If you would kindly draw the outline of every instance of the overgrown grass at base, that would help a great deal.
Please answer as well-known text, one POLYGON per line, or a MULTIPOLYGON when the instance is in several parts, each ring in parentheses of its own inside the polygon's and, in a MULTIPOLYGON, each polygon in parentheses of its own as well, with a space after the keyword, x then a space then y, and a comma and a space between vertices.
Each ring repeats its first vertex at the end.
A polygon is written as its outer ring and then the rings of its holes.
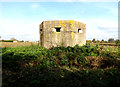
POLYGON ((111 51, 103 49, 100 49, 99 45, 94 46, 86 45, 85 45, 81 47, 77 45, 73 47, 62 47, 64 46, 59 47, 55 47, 50 49, 46 49, 46 48, 34 45, 30 46, 29 46, 10 48, 3 48, 2 50, 2 54, 3 74, 3 82, 2 87, 63 87, 91 87, 115 87, 115 86, 119 87, 120 83, 120 70, 119 72, 120 64, 120 55, 119 51, 111 51))

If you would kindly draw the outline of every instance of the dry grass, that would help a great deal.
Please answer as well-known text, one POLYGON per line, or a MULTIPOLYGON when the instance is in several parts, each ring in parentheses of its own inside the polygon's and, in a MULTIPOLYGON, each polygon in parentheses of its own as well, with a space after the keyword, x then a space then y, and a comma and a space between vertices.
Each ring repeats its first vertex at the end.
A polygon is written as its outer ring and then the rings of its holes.
POLYGON ((13 42, 1 42, 0 45, 0 47, 4 48, 5 47, 13 47, 26 46, 33 45, 37 45, 39 43, 31 42, 15 42, 17 43, 13 42))
MULTIPOLYGON (((105 46, 116 46, 116 43, 90 43, 93 45, 99 44, 105 46)), ((120 46, 120 43, 119 44, 120 46)))
MULTIPOLYGON (((39 43, 31 42, 15 42, 17 43, 13 42, 0 42, 0 47, 4 48, 5 47, 13 47, 26 46, 33 45, 37 45, 39 43)), ((100 46, 102 46, 106 48, 112 48, 113 49, 118 48, 118 46, 114 46, 117 44, 113 43, 100 43, 100 46)), ((99 43, 91 43, 91 45, 95 45, 99 43)), ((120 47, 120 44, 119 45, 120 47)))
POLYGON ((99 44, 100 48, 103 48, 108 49, 112 51, 112 50, 116 50, 120 49, 120 42, 118 46, 116 46, 116 43, 90 43, 90 45, 96 46, 94 45, 99 44))

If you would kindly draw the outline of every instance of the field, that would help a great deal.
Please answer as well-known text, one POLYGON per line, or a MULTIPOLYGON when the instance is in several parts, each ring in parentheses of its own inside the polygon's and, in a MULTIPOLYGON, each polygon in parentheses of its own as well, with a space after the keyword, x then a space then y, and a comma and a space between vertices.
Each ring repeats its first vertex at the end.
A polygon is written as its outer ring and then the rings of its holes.
POLYGON ((116 46, 112 47, 96 45, 92 45, 88 44, 81 47, 77 45, 73 47, 63 47, 65 46, 58 47, 54 47, 50 49, 46 49, 46 48, 35 45, 31 44, 33 45, 26 46, 14 47, 7 47, 2 49, 2 55, 3 75, 3 81, 2 87, 69 87, 116 87, 120 87, 120 49, 116 46))
POLYGON ((4 48, 5 47, 15 47, 24 46, 37 45, 37 43, 33 42, 1 42, 0 47, 4 48))

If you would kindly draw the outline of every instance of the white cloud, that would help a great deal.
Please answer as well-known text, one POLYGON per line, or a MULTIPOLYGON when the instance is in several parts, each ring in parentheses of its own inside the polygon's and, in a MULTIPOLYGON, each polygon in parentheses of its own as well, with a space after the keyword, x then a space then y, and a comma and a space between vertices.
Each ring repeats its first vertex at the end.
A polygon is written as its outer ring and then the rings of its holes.
MULTIPOLYGON (((5 19, 3 20, 4 19, 0 20, 0 36, 2 36, 2 39, 9 39, 13 37, 17 38, 15 39, 24 40, 32 40, 34 41, 39 40, 39 24, 43 21, 45 20, 39 20, 39 19, 35 21, 24 20, 18 19, 5 19)), ((118 37, 118 25, 117 21, 113 21, 108 19, 91 19, 93 20, 89 19, 73 19, 80 22, 86 23, 86 33, 87 39, 91 39, 92 40, 94 38, 101 40, 101 39, 108 40, 109 38, 113 38, 117 39, 118 37)))
POLYGON ((34 22, 30 22, 29 20, 27 21, 28 20, 14 19, 9 19, 5 20, 4 18, 0 24, 1 28, 0 29, 0 36, 2 36, 2 39, 9 39, 13 37, 20 40, 33 40, 34 41, 39 40, 39 25, 42 21, 42 20, 34 22))
MULTIPOLYGON (((0 32, 1 30, 0 34, 3 38, 4 39, 8 38, 9 39, 13 37, 14 37, 21 40, 39 40, 39 25, 43 20, 38 21, 34 22, 27 21, 18 19, 14 20, 12 19, 8 19, 10 20, 4 20, 1 22, 0 23, 0 27, 1 25, 0 32)), ((86 28, 87 35, 87 39, 91 39, 95 38, 100 40, 103 39, 108 40, 106 39, 112 38, 116 38, 117 40, 118 36, 118 26, 117 22, 112 21, 105 19, 104 20, 98 19, 89 20, 87 19, 79 19, 76 21, 79 21, 87 24, 86 25, 87 30, 86 28), (101 28, 101 29, 99 28, 100 26, 101 28)))
POLYGON ((31 6, 32 8, 36 8, 40 5, 36 4, 32 4, 31 6))
POLYGON ((86 36, 88 40, 92 40, 94 38, 101 40, 104 39, 105 40, 109 40, 107 39, 112 38, 117 39, 118 37, 118 22, 117 21, 113 21, 108 19, 99 19, 95 18, 97 19, 74 19, 80 22, 86 23, 86 36))
POLYGON ((98 28, 104 30, 108 32, 117 32, 118 30, 118 22, 106 20, 100 20, 102 21, 98 21, 98 28))

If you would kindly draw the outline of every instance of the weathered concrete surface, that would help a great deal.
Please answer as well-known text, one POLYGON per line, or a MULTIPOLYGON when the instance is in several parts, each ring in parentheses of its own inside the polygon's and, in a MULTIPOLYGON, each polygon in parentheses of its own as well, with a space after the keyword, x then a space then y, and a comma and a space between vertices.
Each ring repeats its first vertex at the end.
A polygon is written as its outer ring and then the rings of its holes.
POLYGON ((75 46, 77 44, 81 46, 82 45, 86 43, 86 24, 76 21, 72 20, 56 20, 54 21, 43 21, 40 25, 39 33, 40 35, 40 45, 47 48, 50 48, 54 46, 54 47, 59 46, 63 44, 65 46, 75 46), (59 31, 60 29, 60 33, 59 31), (82 30, 82 34, 81 32, 82 30))

